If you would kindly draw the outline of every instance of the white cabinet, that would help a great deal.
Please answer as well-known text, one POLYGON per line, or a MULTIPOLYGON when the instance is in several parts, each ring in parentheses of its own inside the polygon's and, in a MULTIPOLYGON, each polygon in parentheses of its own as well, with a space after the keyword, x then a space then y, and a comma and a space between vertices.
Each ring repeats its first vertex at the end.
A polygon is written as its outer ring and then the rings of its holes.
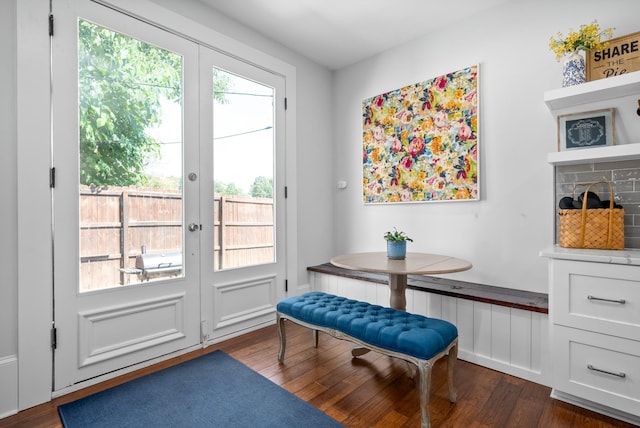
MULTIPOLYGON (((635 422, 640 421, 640 342, 637 342, 578 329, 568 328, 556 325, 553 334, 554 374, 553 389, 559 391, 639 417, 635 422)), ((626 421, 631 421, 631 417, 626 417, 626 421)))
MULTIPOLYGON (((541 255, 549 258, 550 348, 553 370, 552 381, 553 397, 615 417, 640 426, 640 250, 587 250, 560 248, 556 246, 542 251, 541 255)), ((614 146, 549 153, 547 161, 554 166, 620 161, 640 159, 640 125, 635 111, 640 93, 640 71, 545 92, 544 100, 553 115, 609 108, 616 109, 616 130, 620 137, 614 146)))
POLYGON ((622 419, 635 424, 640 424, 640 251, 569 250, 556 247, 543 251, 541 255, 549 257, 549 281, 551 357, 553 368, 552 385, 554 397, 622 419))
POLYGON ((626 266, 614 264, 593 263, 577 261, 555 261, 552 265, 552 276, 553 298, 551 306, 553 313, 553 322, 557 324, 640 341, 640 266, 626 266))

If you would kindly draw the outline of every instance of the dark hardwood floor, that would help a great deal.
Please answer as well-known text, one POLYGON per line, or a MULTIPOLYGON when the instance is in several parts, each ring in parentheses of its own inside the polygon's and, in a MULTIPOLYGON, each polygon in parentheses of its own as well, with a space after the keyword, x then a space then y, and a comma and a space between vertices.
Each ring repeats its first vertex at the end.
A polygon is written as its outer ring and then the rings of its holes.
MULTIPOLYGON (((352 359, 350 353, 352 347, 350 343, 321 334, 319 348, 312 348, 310 330, 287 322, 287 350, 283 366, 277 363, 278 340, 275 326, 265 328, 81 390, 0 420, 0 427, 27 427, 32 428, 61 427, 57 406, 217 349, 222 350, 271 380, 330 415, 347 427, 420 427, 419 401, 414 381, 409 378, 407 366, 404 362, 371 352, 357 359, 352 359)), ((433 369, 430 409, 432 427, 516 427, 520 428, 535 427, 632 427, 632 425, 552 399, 549 388, 459 360, 454 375, 459 400, 454 404, 449 403, 446 380, 446 359, 442 358, 433 369)))

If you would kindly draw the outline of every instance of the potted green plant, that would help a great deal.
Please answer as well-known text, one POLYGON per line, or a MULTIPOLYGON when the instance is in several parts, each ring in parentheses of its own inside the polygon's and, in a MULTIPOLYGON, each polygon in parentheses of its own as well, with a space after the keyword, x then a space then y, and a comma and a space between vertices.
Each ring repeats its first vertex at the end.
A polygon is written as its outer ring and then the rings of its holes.
POLYGON ((389 259, 401 260, 405 259, 406 255, 406 241, 414 242, 404 231, 398 231, 394 226, 393 231, 388 231, 384 234, 384 238, 387 242, 387 255, 389 259))

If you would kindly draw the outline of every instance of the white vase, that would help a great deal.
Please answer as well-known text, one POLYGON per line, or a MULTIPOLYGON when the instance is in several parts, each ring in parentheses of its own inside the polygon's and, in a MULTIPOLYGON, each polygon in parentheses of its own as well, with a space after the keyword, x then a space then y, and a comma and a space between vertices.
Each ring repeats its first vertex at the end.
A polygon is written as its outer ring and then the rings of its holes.
POLYGON ((575 51, 570 53, 565 60, 563 67, 563 79, 562 86, 564 87, 571 86, 583 83, 586 81, 585 61, 581 51, 575 51))

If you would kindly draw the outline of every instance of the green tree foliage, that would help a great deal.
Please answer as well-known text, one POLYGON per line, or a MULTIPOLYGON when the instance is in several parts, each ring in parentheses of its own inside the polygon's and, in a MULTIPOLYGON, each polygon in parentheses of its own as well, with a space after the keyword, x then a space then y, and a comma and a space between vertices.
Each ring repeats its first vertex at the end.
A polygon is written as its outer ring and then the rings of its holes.
POLYGON ((214 181, 214 193, 224 195, 242 196, 245 195, 244 191, 237 187, 235 183, 226 183, 214 181))
POLYGON ((258 176, 260 177, 256 177, 250 189, 250 195, 253 197, 269 198, 273 198, 273 178, 267 178, 263 176, 258 176))
MULTIPOLYGON (((104 185, 123 186, 147 184, 148 180, 144 170, 148 162, 160 156, 160 144, 145 131, 158 125, 162 118, 161 99, 180 103, 182 95, 182 56, 82 20, 79 23, 79 99, 80 179, 81 184, 100 186, 104 185)), ((218 102, 225 103, 224 90, 228 84, 228 78, 214 75, 214 99, 218 102)))
POLYGON ((80 180, 82 184, 127 186, 146 184, 147 178, 143 169, 148 161, 159 156, 159 143, 145 133, 145 129, 159 124, 161 116, 160 99, 164 97, 171 101, 178 101, 181 95, 182 69, 182 58, 177 55, 85 21, 79 21, 79 52, 80 180))

